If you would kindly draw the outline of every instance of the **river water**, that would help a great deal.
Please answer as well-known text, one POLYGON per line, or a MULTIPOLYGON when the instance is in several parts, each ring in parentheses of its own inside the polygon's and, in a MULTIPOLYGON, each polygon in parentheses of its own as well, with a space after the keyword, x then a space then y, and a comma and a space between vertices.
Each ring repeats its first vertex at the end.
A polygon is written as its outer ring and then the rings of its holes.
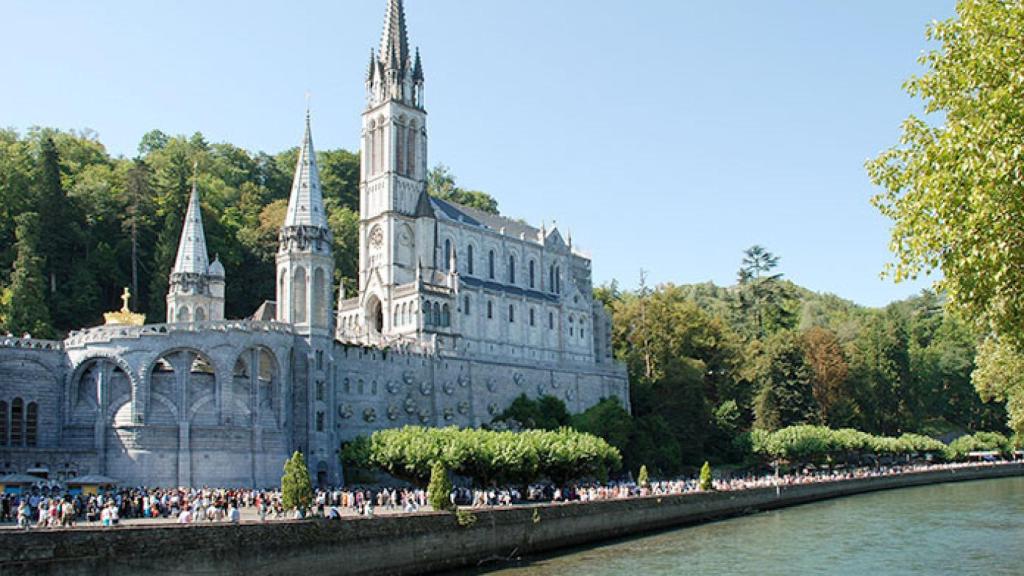
POLYGON ((487 574, 507 576, 634 575, 788 575, 827 574, 880 576, 885 575, 1024 575, 1024 478, 1009 478, 909 488, 843 498, 659 533, 497 566, 493 565, 465 574, 487 574))

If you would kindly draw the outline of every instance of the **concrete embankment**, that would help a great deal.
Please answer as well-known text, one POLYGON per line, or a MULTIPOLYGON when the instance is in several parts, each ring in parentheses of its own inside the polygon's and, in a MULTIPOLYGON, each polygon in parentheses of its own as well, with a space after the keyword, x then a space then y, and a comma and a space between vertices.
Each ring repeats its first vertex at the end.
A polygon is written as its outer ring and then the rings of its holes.
POLYGON ((283 522, 235 526, 213 525, 186 526, 170 525, 108 529, 87 529, 0 533, 0 575, 42 575, 227 574, 266 575, 289 574, 414 574, 463 567, 491 559, 527 555, 655 530, 861 493, 930 484, 1024 475, 1024 463, 942 470, 896 476, 733 492, 711 493, 473 511, 474 523, 462 526, 454 515, 433 513, 335 521, 283 522))

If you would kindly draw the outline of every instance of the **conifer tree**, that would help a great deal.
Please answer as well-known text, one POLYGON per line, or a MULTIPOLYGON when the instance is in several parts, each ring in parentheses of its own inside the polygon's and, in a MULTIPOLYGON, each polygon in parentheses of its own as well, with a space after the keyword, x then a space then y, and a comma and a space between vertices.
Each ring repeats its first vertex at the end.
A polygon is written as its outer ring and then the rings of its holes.
POLYGON ((282 494, 282 504, 287 509, 299 509, 305 511, 313 501, 313 490, 308 470, 302 452, 296 451, 286 462, 284 466, 284 473, 281 480, 282 494))
POLYGON ((642 487, 646 487, 649 483, 649 477, 647 467, 646 465, 642 465, 639 470, 637 482, 638 486, 642 487))
POLYGON ((708 461, 705 461, 700 472, 700 489, 703 491, 709 491, 713 490, 712 474, 710 465, 708 461))
POLYGON ((42 272, 44 261, 38 252, 39 228, 39 215, 33 212, 26 212, 16 217, 16 258, 10 286, 5 289, 0 300, 0 322, 6 330, 17 335, 28 333, 37 338, 48 338, 54 336, 45 299, 45 283, 42 272))
POLYGON ((42 270, 46 303, 54 325, 59 329, 68 329, 74 325, 76 312, 69 297, 71 292, 70 276, 73 262, 79 251, 81 228, 70 200, 62 184, 59 152, 51 136, 45 136, 40 143, 39 169, 36 181, 36 207, 39 230, 46 232, 46 242, 36 243, 37 252, 42 258, 42 270))
POLYGON ((439 461, 435 461, 432 467, 430 481, 428 487, 429 502, 435 511, 444 511, 448 510, 452 507, 450 496, 452 489, 452 484, 448 476, 448 472, 443 463, 439 461))

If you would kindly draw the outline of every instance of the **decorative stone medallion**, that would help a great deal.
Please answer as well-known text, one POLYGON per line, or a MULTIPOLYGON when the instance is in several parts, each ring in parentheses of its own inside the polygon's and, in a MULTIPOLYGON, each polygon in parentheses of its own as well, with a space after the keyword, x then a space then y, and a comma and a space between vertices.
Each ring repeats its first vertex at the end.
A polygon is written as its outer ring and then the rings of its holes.
POLYGON ((386 387, 387 391, 391 394, 398 394, 400 390, 400 386, 399 383, 393 380, 387 381, 386 387))
POLYGON ((372 408, 366 408, 363 413, 363 417, 364 421, 368 423, 372 423, 376 421, 377 417, 376 410, 372 408))
POLYGON ((433 383, 429 381, 425 381, 420 384, 420 392, 424 395, 430 395, 433 391, 433 383))
POLYGON ((348 403, 343 403, 338 406, 338 414, 340 418, 344 419, 348 419, 352 417, 354 412, 353 407, 348 403))
POLYGON ((387 411, 387 416, 390 421, 394 421, 398 419, 400 415, 400 411, 399 407, 393 404, 389 404, 387 411))
POLYGON ((455 384, 449 381, 443 384, 443 391, 448 395, 454 394, 455 388, 455 384))
POLYGON ((470 405, 468 401, 462 401, 457 405, 457 409, 460 414, 465 415, 469 414, 470 405))

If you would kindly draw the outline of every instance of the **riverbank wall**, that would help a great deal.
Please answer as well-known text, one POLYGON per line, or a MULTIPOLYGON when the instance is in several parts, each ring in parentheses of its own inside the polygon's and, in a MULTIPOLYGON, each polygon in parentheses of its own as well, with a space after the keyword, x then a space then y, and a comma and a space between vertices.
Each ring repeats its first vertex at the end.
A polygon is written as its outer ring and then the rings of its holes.
POLYGON ((0 575, 120 575, 207 574, 256 575, 315 574, 319 575, 416 574, 452 569, 669 528, 867 492, 933 484, 1024 475, 1024 463, 922 472, 895 476, 728 492, 649 497, 608 501, 529 506, 501 509, 472 510, 471 515, 428 513, 335 521, 304 521, 238 525, 172 525, 0 533, 0 575))

